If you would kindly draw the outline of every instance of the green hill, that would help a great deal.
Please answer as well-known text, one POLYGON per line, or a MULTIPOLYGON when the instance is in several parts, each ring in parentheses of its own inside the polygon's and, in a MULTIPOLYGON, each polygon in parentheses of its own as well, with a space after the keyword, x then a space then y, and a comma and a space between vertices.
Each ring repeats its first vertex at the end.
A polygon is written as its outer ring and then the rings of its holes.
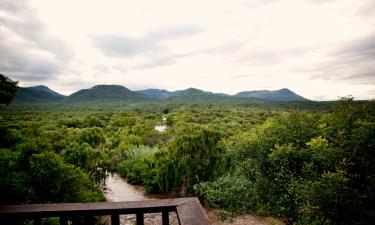
POLYGON ((64 99, 64 103, 77 102, 98 102, 102 103, 115 102, 121 102, 146 101, 152 99, 145 94, 133 91, 130 90, 120 85, 98 85, 88 89, 83 89, 72 94, 64 99))
POLYGON ((62 97, 66 97, 65 96, 53 90, 46 86, 42 85, 36 85, 38 86, 27 87, 27 89, 38 90, 42 91, 46 91, 53 95, 62 97))
POLYGON ((58 92, 51 93, 52 89, 51 91, 47 86, 48 90, 44 89, 45 90, 37 89, 33 88, 35 87, 28 87, 24 88, 19 88, 16 94, 16 96, 14 100, 14 103, 51 103, 61 102, 64 98, 64 96, 57 93, 58 92))
POLYGON ((286 88, 282 88, 284 89, 274 90, 276 91, 262 90, 246 91, 237 93, 235 96, 239 97, 252 98, 257 98, 266 100, 277 101, 288 101, 309 100, 297 94, 286 88))
POLYGON ((150 97, 155 99, 159 99, 161 100, 166 99, 175 95, 176 94, 175 92, 171 92, 163 89, 162 90, 158 89, 147 89, 138 91, 137 92, 145 94, 150 97))
POLYGON ((189 89, 179 91, 175 91, 173 96, 168 98, 167 100, 169 101, 184 102, 212 102, 225 101, 235 98, 233 97, 228 95, 218 94, 210 92, 208 92, 193 88, 189 88, 189 89))

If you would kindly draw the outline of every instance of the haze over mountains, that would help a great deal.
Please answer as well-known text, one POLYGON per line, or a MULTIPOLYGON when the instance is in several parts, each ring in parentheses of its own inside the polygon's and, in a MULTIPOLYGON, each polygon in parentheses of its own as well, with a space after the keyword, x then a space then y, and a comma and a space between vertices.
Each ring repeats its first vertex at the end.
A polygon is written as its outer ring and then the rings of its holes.
POLYGON ((236 100, 252 99, 256 100, 277 101, 306 101, 307 99, 297 94, 286 88, 273 91, 266 90, 256 91, 250 91, 240 92, 235 95, 230 95, 226 94, 209 92, 193 88, 189 88, 184 90, 172 91, 157 89, 149 89, 137 91, 133 91, 121 85, 97 85, 89 89, 82 89, 68 96, 61 95, 57 92, 52 90, 46 86, 40 85, 39 86, 19 88, 14 103, 21 103, 91 103, 126 102, 161 101, 176 102, 226 102, 236 100))

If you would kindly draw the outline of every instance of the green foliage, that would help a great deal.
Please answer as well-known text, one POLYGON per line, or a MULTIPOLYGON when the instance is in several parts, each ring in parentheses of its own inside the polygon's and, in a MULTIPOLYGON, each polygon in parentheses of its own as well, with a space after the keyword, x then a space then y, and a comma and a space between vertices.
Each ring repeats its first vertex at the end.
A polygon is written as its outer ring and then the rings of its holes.
MULTIPOLYGON (((101 201, 105 200, 99 189, 94 186, 86 174, 79 169, 69 164, 65 164, 57 154, 51 152, 45 151, 38 153, 31 151, 27 154, 21 149, 14 152, 4 149, 0 151, 1 160, 0 163, 0 183, 1 203, 34 203, 57 202, 78 202, 101 201)), ((25 145, 24 149, 28 149, 25 145)))
POLYGON ((87 172, 91 179, 95 181, 96 184, 101 185, 105 183, 106 175, 107 171, 111 171, 110 160, 104 149, 94 149, 86 143, 80 144, 74 142, 69 144, 68 144, 66 148, 62 151, 61 155, 65 162, 72 164, 82 169, 87 172))
POLYGON ((209 205, 216 208, 220 208, 224 209, 232 214, 240 212, 247 212, 250 208, 254 208, 256 200, 256 195, 253 184, 249 180, 242 176, 233 176, 228 175, 221 177, 212 182, 204 182, 194 185, 194 193, 199 197, 205 199, 209 205))
POLYGON ((173 135, 173 137, 169 143, 168 147, 169 153, 169 157, 173 159, 177 164, 175 167, 178 171, 177 172, 180 176, 180 181, 181 188, 186 188, 186 190, 181 190, 183 193, 192 188, 194 184, 204 181, 209 181, 217 177, 225 172, 227 167, 226 156, 224 150, 219 147, 218 143, 221 137, 219 132, 207 128, 203 126, 187 124, 178 128, 173 135))
POLYGON ((7 77, 1 74, 0 75, 0 104, 5 104, 7 105, 12 101, 16 94, 18 87, 18 85, 17 87, 18 82, 13 81, 7 77))
MULTIPOLYGON (((288 111, 275 109, 309 108, 316 109, 321 108, 313 102, 275 103, 271 106, 263 103, 262 108, 253 108, 254 104, 243 103, 211 104, 150 103, 146 105, 132 104, 123 105, 109 104, 105 107, 93 106, 29 108, 25 106, 9 106, 0 112, 0 183, 1 203, 17 203, 104 200, 97 187, 103 184, 107 172, 117 172, 131 183, 144 185, 148 192, 177 192, 181 194, 195 194, 217 209, 218 215, 223 218, 250 211, 283 218, 288 224, 371 224, 375 219, 374 198, 375 150, 375 109, 373 101, 355 102, 350 98, 343 98, 331 112, 288 111), (162 117, 166 117, 167 131, 159 132, 154 129, 155 125, 164 124, 162 117)), ((199 95, 208 94, 189 90, 199 95)), ((334 103, 327 103, 328 108, 334 103)))
POLYGON ((288 223, 315 224, 370 224, 374 219, 375 211, 372 205, 374 201, 374 185, 373 174, 375 174, 374 161, 374 127, 375 115, 373 102, 356 107, 351 99, 343 99, 332 113, 328 113, 323 115, 297 112, 271 118, 249 132, 241 132, 223 141, 222 145, 230 153, 232 160, 232 175, 227 178, 220 178, 213 182, 201 183, 195 186, 196 193, 214 206, 233 211, 249 210, 276 216, 283 216, 288 223), (248 186, 248 190, 241 190, 236 195, 230 196, 242 185, 235 181, 222 182, 226 179, 237 179, 243 176, 248 186), (248 200, 255 204, 241 203, 237 196, 246 196, 248 200), (233 202, 240 202, 238 206, 233 206, 233 202))
POLYGON ((145 146, 141 146, 135 147, 135 146, 123 152, 123 160, 119 166, 117 170, 121 176, 126 177, 128 182, 132 184, 144 184, 146 191, 154 193, 160 192, 159 186, 156 177, 155 159, 155 155, 165 150, 154 147, 154 148, 149 147, 145 146))
POLYGON ((34 194, 31 202, 49 202, 52 198, 54 202, 80 202, 99 201, 103 200, 103 197, 98 189, 95 189, 90 181, 89 177, 79 169, 73 166, 65 164, 58 155, 48 152, 44 152, 39 154, 34 154, 30 159, 30 167, 29 171, 31 184, 34 194))

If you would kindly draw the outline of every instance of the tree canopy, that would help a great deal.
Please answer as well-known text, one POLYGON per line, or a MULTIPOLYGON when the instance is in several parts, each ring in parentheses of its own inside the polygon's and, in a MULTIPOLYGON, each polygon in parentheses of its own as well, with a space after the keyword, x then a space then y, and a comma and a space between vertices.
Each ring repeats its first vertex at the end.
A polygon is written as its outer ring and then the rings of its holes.
POLYGON ((0 104, 4 104, 8 105, 13 99, 15 97, 18 87, 18 83, 17 81, 13 81, 7 77, 1 74, 0 75, 0 104))

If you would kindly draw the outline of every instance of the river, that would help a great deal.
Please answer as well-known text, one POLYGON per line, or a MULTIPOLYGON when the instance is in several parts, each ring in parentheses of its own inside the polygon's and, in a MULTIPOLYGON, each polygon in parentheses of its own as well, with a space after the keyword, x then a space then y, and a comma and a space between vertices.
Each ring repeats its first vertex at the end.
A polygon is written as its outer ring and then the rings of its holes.
MULTIPOLYGON (((107 201, 111 202, 134 201, 140 201, 144 200, 157 199, 174 198, 177 197, 173 194, 147 194, 145 191, 143 186, 139 185, 132 185, 126 182, 126 180, 117 174, 109 174, 106 180, 106 184, 103 189, 107 201)), ((161 224, 161 213, 154 213, 150 214, 145 214, 145 225, 152 225, 161 224)), ((135 223, 135 216, 133 215, 120 216, 120 223, 123 225, 131 225, 135 223)), ((170 213, 170 224, 178 224, 177 214, 173 213, 170 213)), ((104 220, 106 220, 106 224, 110 224, 109 221, 109 217, 104 220)))
POLYGON ((153 198, 146 195, 143 187, 138 185, 132 185, 126 182, 126 180, 120 177, 118 174, 114 173, 115 174, 110 174, 106 180, 106 184, 104 188, 104 191, 107 201, 113 202, 128 201, 140 201, 148 199, 153 199, 153 198))

